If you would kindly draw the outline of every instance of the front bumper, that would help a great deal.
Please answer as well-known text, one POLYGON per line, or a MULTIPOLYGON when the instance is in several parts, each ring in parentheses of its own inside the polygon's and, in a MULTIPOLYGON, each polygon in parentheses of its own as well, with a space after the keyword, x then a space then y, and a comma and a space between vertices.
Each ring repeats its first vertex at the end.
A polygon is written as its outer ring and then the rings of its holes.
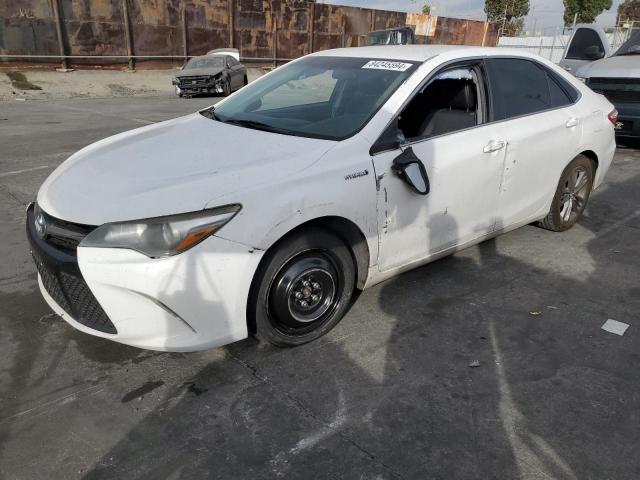
POLYGON ((207 94, 220 93, 224 93, 223 83, 221 79, 217 78, 215 79, 209 80, 202 82, 189 83, 184 81, 176 80, 173 83, 176 88, 176 93, 186 95, 207 94))
POLYGON ((47 283, 48 272, 58 272, 56 252, 42 250, 30 221, 27 225, 33 253, 39 256, 47 268, 40 271, 39 284, 43 296, 52 309, 71 325, 87 333, 141 348, 166 351, 191 351, 209 349, 242 339, 247 337, 246 306, 250 285, 263 252, 213 235, 185 253, 167 258, 153 259, 132 250, 121 249, 77 247, 77 258, 67 259, 79 282, 86 286, 85 295, 90 295, 114 329, 108 331, 97 328, 78 313, 77 309, 69 307, 47 283))

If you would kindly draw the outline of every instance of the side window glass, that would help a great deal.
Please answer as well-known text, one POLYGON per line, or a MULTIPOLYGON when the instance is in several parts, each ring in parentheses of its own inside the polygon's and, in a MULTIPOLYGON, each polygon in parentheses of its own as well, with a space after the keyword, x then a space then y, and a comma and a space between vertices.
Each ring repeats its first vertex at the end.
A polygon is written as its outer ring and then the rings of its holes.
POLYGON ((548 109, 552 107, 549 85, 546 72, 529 60, 521 59, 488 59, 487 63, 492 91, 494 120, 502 120, 529 114, 548 109))
POLYGON ((572 100, 551 75, 548 75, 548 79, 551 98, 551 102, 554 107, 560 107, 570 105, 572 102, 572 100))
POLYGON ((477 76, 471 67, 462 67, 445 71, 434 78, 418 93, 414 97, 398 117, 398 127, 403 136, 408 140, 424 139, 461 130, 475 126, 478 122, 479 100, 477 76))
POLYGON ((605 49, 601 39, 597 32, 591 29, 585 28, 580 28, 575 33, 572 39, 566 55, 566 59, 583 60, 594 60, 605 57, 605 49))

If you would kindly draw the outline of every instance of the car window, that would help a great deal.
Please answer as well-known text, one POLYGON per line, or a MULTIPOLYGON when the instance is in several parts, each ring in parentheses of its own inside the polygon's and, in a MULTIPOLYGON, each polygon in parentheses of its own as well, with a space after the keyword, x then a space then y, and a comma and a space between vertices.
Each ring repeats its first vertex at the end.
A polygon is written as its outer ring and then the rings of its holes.
POLYGON ((560 86, 557 82, 548 75, 548 81, 551 99, 551 103, 552 107, 560 107, 569 105, 573 103, 571 99, 567 93, 560 86))
POLYGON ((548 109, 552 107, 551 97, 547 73, 531 61, 523 59, 514 59, 492 58, 487 60, 487 67, 489 75, 492 93, 493 116, 496 121, 529 114, 548 109))
POLYGON ((209 56, 207 57, 204 56, 200 57, 195 57, 189 60, 186 64, 184 68, 186 69, 207 68, 217 68, 224 67, 224 62, 222 57, 217 57, 209 56))
POLYGON ((227 57, 228 63, 228 65, 232 67, 238 65, 239 63, 234 57, 230 56, 227 57))
POLYGON ((414 141, 451 133, 478 125, 479 97, 480 99, 477 75, 473 67, 466 66, 453 68, 439 74, 434 78, 421 90, 417 92, 398 117, 398 127, 405 141, 414 141))
POLYGON ((629 38, 619 49, 616 53, 617 56, 626 55, 640 55, 640 30, 635 30, 637 31, 632 32, 629 38))
POLYGON ((261 79, 246 86, 237 94, 224 101, 213 109, 215 115, 209 115, 205 109, 201 114, 223 122, 285 134, 337 140, 348 138, 363 127, 398 87, 416 70, 418 63, 404 60, 380 60, 368 58, 309 56, 281 67, 261 79))
POLYGON ((575 33, 571 41, 566 57, 567 59, 582 60, 593 60, 605 54, 605 49, 599 34, 595 30, 586 28, 579 28, 575 33))

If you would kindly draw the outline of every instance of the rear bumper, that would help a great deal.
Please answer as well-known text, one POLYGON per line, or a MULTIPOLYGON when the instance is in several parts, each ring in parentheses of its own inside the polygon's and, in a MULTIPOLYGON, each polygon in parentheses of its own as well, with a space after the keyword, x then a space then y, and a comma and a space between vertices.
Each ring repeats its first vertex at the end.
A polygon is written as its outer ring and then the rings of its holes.
POLYGON ((621 104, 615 105, 618 112, 618 124, 620 127, 616 129, 616 136, 621 137, 629 137, 640 138, 640 103, 636 104, 621 104))

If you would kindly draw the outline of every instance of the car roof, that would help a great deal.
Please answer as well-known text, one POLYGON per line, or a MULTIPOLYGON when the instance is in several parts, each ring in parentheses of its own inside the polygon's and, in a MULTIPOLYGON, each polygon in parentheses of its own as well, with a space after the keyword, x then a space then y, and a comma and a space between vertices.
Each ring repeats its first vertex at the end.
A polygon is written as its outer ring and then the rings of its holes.
POLYGON ((452 45, 382 45, 378 46, 355 47, 326 50, 312 54, 314 56, 329 56, 402 60, 420 62, 424 62, 434 57, 445 53, 452 57, 483 56, 508 56, 540 59, 541 57, 520 50, 505 48, 452 45))

